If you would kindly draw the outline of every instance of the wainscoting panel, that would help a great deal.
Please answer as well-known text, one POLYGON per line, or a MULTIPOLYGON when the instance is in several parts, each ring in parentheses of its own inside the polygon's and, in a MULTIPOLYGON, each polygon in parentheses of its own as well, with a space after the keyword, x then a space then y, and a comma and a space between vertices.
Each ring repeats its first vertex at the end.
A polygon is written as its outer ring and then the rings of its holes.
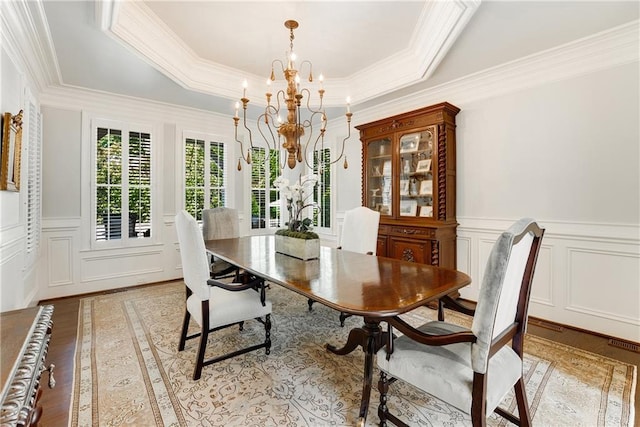
POLYGON ((640 258, 638 254, 600 250, 595 250, 576 248, 568 248, 568 281, 567 310, 598 317, 630 323, 640 328, 640 258), (598 292, 585 292, 585 284, 598 286, 598 292))
POLYGON ((164 218, 163 229, 157 234, 157 238, 166 240, 166 244, 162 241, 143 246, 90 250, 82 231, 82 222, 80 217, 47 219, 43 219, 41 253, 38 261, 41 274, 39 286, 39 300, 103 291, 142 284, 161 282, 181 277, 181 271, 176 267, 179 263, 179 255, 172 216, 164 218))
POLYGON ((543 243, 540 249, 532 286, 531 297, 531 303, 553 306, 553 278, 552 274, 553 268, 553 248, 543 243))
POLYGON ((48 286, 54 286, 69 285, 73 283, 73 258, 72 254, 73 240, 69 235, 62 237, 49 237, 47 240, 47 253, 49 254, 48 273, 48 286))
MULTIPOLYGON (((637 225, 577 223, 546 221, 539 221, 546 230, 535 273, 529 314, 535 317, 640 343, 640 238, 640 229, 637 225)), ((459 218, 458 237, 458 268, 462 270, 469 265, 468 273, 472 277, 473 283, 460 291, 463 298, 476 301, 487 258, 497 237, 515 221, 505 219, 459 218)))
POLYGON ((114 278, 118 278, 132 276, 142 276, 154 273, 160 273, 163 271, 162 264, 162 250, 146 250, 141 251, 122 253, 122 252, 88 256, 81 258, 81 279, 83 282, 98 281, 114 278))

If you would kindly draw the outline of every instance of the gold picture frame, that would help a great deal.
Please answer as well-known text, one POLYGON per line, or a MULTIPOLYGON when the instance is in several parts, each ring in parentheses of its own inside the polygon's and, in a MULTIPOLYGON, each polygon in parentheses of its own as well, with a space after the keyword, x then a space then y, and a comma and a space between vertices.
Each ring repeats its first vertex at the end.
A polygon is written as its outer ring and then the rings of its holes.
POLYGON ((2 117, 2 137, 1 152, 0 175, 0 190, 9 191, 19 191, 20 187, 21 146, 22 144, 22 123, 23 109, 18 114, 4 113, 2 117))

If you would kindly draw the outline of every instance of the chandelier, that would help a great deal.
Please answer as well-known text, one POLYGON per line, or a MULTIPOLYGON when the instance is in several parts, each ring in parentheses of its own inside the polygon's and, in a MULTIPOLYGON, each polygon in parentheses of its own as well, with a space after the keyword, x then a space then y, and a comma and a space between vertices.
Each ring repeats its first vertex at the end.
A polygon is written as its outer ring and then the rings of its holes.
MULTIPOLYGON (((308 167, 313 168, 308 159, 307 152, 312 147, 315 161, 318 150, 323 150, 327 119, 323 103, 323 75, 319 74, 319 87, 317 91, 320 103, 315 107, 310 106, 311 89, 301 87, 301 79, 295 64, 296 57, 293 49, 294 31, 300 25, 294 20, 287 20, 284 24, 290 32, 290 45, 286 66, 282 61, 277 59, 272 62, 270 75, 267 80, 266 107, 256 120, 257 128, 268 149, 268 153, 273 149, 279 150, 280 145, 286 152, 286 163, 292 170, 299 163, 304 162, 308 167), (271 83, 277 81, 274 69, 278 64, 287 86, 276 91, 274 97, 271 91, 271 83), (281 115, 285 115, 284 122, 281 115)), ((234 121, 236 142, 240 144, 241 156, 238 160, 238 170, 242 169, 242 160, 251 165, 251 151, 254 147, 251 130, 247 125, 247 106, 250 101, 247 97, 247 84, 246 79, 243 84, 243 95, 241 99, 243 114, 243 125, 247 132, 250 144, 245 153, 243 142, 238 139, 239 109, 241 104, 236 102, 234 121)), ((345 143, 351 134, 351 124, 350 99, 347 97, 346 112, 348 135, 342 141, 340 155, 328 164, 335 163, 344 157, 343 168, 348 168, 347 158, 344 154, 345 143)), ((300 63, 300 71, 305 65, 309 68, 308 82, 313 83, 312 66, 311 61, 305 60, 300 63)), ((277 166, 284 169, 284 163, 277 166)))

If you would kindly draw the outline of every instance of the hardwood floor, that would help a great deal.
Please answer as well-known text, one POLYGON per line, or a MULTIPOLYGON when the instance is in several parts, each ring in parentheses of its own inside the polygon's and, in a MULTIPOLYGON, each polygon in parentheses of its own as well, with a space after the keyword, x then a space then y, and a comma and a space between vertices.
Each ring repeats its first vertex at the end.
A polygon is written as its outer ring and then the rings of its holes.
MULTIPOLYGON (((58 383, 52 391, 45 386, 40 402, 43 408, 43 414, 40 425, 46 427, 58 427, 67 426, 69 422, 70 408, 73 386, 73 374, 79 302, 83 295, 46 301, 41 301, 41 304, 51 304, 55 307, 53 315, 53 332, 48 354, 47 361, 56 365, 54 377, 58 383)), ((635 365, 640 367, 640 353, 608 345, 608 337, 599 336, 554 324, 532 320, 529 325, 528 332, 542 337, 635 365)), ((640 427, 640 396, 640 391, 636 387, 635 404, 635 425, 640 427)))

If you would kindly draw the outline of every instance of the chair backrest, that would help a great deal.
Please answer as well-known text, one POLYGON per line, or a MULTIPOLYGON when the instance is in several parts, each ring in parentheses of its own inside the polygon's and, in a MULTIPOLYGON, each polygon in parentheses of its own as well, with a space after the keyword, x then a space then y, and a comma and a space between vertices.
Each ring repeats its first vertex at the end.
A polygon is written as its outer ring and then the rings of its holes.
POLYGON ((339 245, 342 249, 365 254, 369 252, 376 256, 378 229, 380 216, 380 212, 374 211, 366 207, 361 206, 346 211, 339 245))
POLYGON ((498 238, 489 256, 486 266, 471 330, 478 339, 472 346, 472 367, 475 372, 486 373, 489 356, 489 351, 492 341, 517 321, 517 334, 523 335, 526 328, 527 313, 533 276, 542 237, 544 232, 535 221, 529 218, 523 218, 516 222, 498 238))
POLYGON ((210 276, 209 263, 202 233, 198 224, 194 218, 186 211, 182 209, 175 217, 176 227, 180 250, 184 281, 191 291, 202 300, 209 299, 209 292, 207 281, 210 276))
POLYGON ((237 212, 235 209, 224 207, 219 207, 215 208, 202 210, 202 214, 203 228, 202 233, 205 240, 210 240, 231 238, 235 238, 239 237, 239 220, 237 212))

